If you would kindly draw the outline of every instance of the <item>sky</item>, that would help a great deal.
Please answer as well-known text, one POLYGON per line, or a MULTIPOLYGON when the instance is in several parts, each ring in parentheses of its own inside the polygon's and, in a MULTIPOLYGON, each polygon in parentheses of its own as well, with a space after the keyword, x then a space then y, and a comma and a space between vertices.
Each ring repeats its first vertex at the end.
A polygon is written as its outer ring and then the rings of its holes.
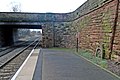
POLYGON ((8 12, 12 11, 12 10, 11 6, 12 7, 11 1, 12 3, 15 2, 15 4, 19 4, 20 2, 21 8, 20 6, 21 12, 31 12, 46 13, 64 13, 71 12, 75 10, 87 0, 0 0, 0 12, 8 12))

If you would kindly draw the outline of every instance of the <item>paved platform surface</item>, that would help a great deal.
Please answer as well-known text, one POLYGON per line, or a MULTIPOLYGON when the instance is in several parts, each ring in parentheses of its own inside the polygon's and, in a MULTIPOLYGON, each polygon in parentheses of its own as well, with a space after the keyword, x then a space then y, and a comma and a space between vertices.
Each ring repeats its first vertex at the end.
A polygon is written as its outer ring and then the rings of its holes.
POLYGON ((20 71, 18 75, 17 75, 15 80, 32 80, 35 69, 35 68, 37 61, 40 49, 35 49, 32 54, 29 58, 25 65, 23 67, 20 71))
POLYGON ((107 72, 96 66, 82 58, 77 56, 74 54, 70 52, 67 52, 55 50, 42 49, 39 55, 39 57, 36 68, 34 75, 33 80, 120 80, 120 79, 119 79, 107 72))

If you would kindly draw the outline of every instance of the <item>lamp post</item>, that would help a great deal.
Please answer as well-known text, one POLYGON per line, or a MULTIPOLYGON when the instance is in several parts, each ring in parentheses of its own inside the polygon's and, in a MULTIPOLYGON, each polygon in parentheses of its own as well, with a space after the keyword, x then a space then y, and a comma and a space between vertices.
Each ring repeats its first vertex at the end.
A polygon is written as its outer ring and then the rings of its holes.
POLYGON ((78 36, 77 39, 76 48, 76 52, 78 52, 78 36))
POLYGON ((79 36, 78 32, 78 28, 77 26, 77 30, 76 39, 76 52, 78 52, 78 36, 79 36))
POLYGON ((56 45, 55 40, 55 27, 57 26, 53 26, 53 47, 57 47, 54 45, 56 45))

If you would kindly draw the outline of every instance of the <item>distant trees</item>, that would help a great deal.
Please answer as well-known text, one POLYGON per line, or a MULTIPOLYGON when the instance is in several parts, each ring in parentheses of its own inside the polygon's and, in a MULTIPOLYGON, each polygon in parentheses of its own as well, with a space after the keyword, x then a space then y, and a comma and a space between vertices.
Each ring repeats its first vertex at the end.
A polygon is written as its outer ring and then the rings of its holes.
POLYGON ((21 3, 19 2, 11 2, 10 5, 11 11, 16 12, 21 12, 21 3))
POLYGON ((18 37, 21 38, 27 37, 30 36, 30 32, 31 34, 30 29, 18 29, 18 37))

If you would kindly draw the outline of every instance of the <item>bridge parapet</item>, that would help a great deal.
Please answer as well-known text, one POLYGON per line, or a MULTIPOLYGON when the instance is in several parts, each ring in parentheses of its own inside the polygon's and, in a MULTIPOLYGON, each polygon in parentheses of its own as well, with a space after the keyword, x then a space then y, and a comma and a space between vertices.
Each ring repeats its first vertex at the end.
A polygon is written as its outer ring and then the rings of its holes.
POLYGON ((68 21, 69 16, 65 13, 64 14, 60 13, 29 13, 15 12, 16 13, 12 12, 1 12, 0 15, 0 22, 54 22, 59 21, 57 22, 62 21, 68 21))
POLYGON ((69 15, 69 20, 72 21, 73 21, 89 13, 90 12, 95 10, 105 4, 114 0, 87 0, 86 2, 79 7, 74 11, 70 13, 67 13, 68 17, 69 15))
POLYGON ((68 22, 73 21, 90 12, 91 11, 92 11, 99 7, 107 2, 111 1, 113 0, 89 0, 87 1, 82 5, 74 11, 69 13, 32 13, 16 12, 0 12, 0 22, 68 22))

